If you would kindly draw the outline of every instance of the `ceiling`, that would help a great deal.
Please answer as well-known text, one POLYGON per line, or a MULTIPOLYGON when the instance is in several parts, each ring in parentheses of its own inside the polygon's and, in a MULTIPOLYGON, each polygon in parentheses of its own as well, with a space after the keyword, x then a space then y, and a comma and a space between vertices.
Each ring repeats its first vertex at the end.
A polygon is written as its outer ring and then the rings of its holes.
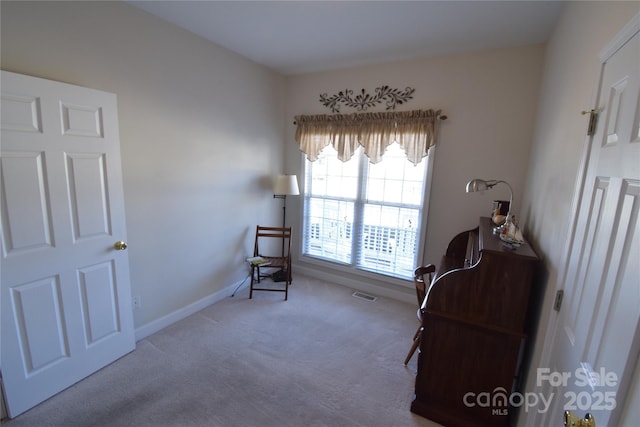
POLYGON ((487 49, 542 43, 548 39, 564 7, 564 1, 394 1, 138 1, 130 0, 129 3, 254 61, 286 75, 293 75, 422 57, 487 49))

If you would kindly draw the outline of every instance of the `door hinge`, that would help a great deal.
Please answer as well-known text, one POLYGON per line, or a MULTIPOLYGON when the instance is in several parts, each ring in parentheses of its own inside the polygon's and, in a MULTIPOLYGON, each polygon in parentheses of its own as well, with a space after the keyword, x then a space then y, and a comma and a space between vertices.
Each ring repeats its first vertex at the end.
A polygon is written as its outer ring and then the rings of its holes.
POLYGON ((590 136, 594 135, 596 131, 597 121, 598 121, 599 111, 595 109, 592 109, 588 111, 582 111, 582 115, 588 114, 590 115, 587 132, 587 135, 590 136))
POLYGON ((562 290, 558 290, 556 293, 554 304, 554 310, 559 312, 562 304, 564 293, 564 291, 562 290))

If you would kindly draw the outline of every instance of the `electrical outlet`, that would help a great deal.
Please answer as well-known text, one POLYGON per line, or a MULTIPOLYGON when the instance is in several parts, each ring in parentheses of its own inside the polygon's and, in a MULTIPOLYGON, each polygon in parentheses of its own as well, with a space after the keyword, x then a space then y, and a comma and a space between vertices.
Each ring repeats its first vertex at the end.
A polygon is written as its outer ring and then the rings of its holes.
POLYGON ((141 308, 141 297, 139 296, 134 296, 132 300, 132 304, 134 309, 138 309, 141 308))

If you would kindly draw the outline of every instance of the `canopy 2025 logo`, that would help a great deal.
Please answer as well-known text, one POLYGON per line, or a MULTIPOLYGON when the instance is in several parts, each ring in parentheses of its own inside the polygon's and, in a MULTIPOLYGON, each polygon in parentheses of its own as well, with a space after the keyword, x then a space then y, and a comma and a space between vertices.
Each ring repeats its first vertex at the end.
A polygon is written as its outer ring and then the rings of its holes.
MULTIPOLYGON (((564 401, 563 410, 568 411, 585 410, 583 411, 612 410, 616 408, 616 391, 606 389, 618 386, 618 377, 616 373, 602 368, 597 372, 593 371, 588 365, 584 365, 571 372, 564 372, 552 371, 548 368, 537 368, 536 386, 541 387, 547 384, 553 388, 573 386, 572 390, 568 390, 563 393, 564 401)), ((523 407, 525 411, 535 410, 539 413, 547 413, 556 397, 556 392, 552 391, 546 394, 542 392, 529 392, 523 393, 513 392, 508 395, 505 388, 498 387, 491 391, 467 392, 463 397, 463 403, 468 407, 474 407, 491 408, 492 415, 508 416, 508 408, 516 408, 523 407)))

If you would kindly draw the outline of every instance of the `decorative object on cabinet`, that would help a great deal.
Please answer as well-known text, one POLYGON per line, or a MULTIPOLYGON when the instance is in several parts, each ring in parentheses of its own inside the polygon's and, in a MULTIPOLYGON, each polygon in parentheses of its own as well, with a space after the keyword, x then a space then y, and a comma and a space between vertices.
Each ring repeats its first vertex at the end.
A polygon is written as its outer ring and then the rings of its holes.
POLYGON ((513 424, 516 408, 510 407, 509 397, 520 389, 521 381, 526 375, 522 366, 527 357, 527 340, 534 329, 537 291, 535 281, 539 260, 529 244, 506 251, 499 237, 492 233, 491 218, 482 217, 478 228, 458 234, 450 243, 422 305, 422 328, 414 397, 410 411, 449 427, 506 427, 513 424), (482 400, 484 396, 490 396, 490 400, 482 400))
POLYGON ((510 249, 519 247, 525 243, 523 236, 520 230, 516 216, 512 215, 511 217, 507 217, 504 224, 500 229, 499 239, 510 249))
POLYGON ((509 211, 510 206, 510 202, 507 200, 494 200, 492 205, 493 207, 491 211, 493 213, 497 211, 500 214, 506 217, 509 211))
POLYGON ((418 347, 420 340, 420 335, 422 330, 421 305, 426 295, 426 290, 433 280, 433 275, 436 270, 435 266, 431 264, 419 267, 414 270, 414 281, 418 303, 418 309, 417 314, 420 324, 413 338, 413 344, 404 362, 404 366, 408 364, 415 351, 418 347))

